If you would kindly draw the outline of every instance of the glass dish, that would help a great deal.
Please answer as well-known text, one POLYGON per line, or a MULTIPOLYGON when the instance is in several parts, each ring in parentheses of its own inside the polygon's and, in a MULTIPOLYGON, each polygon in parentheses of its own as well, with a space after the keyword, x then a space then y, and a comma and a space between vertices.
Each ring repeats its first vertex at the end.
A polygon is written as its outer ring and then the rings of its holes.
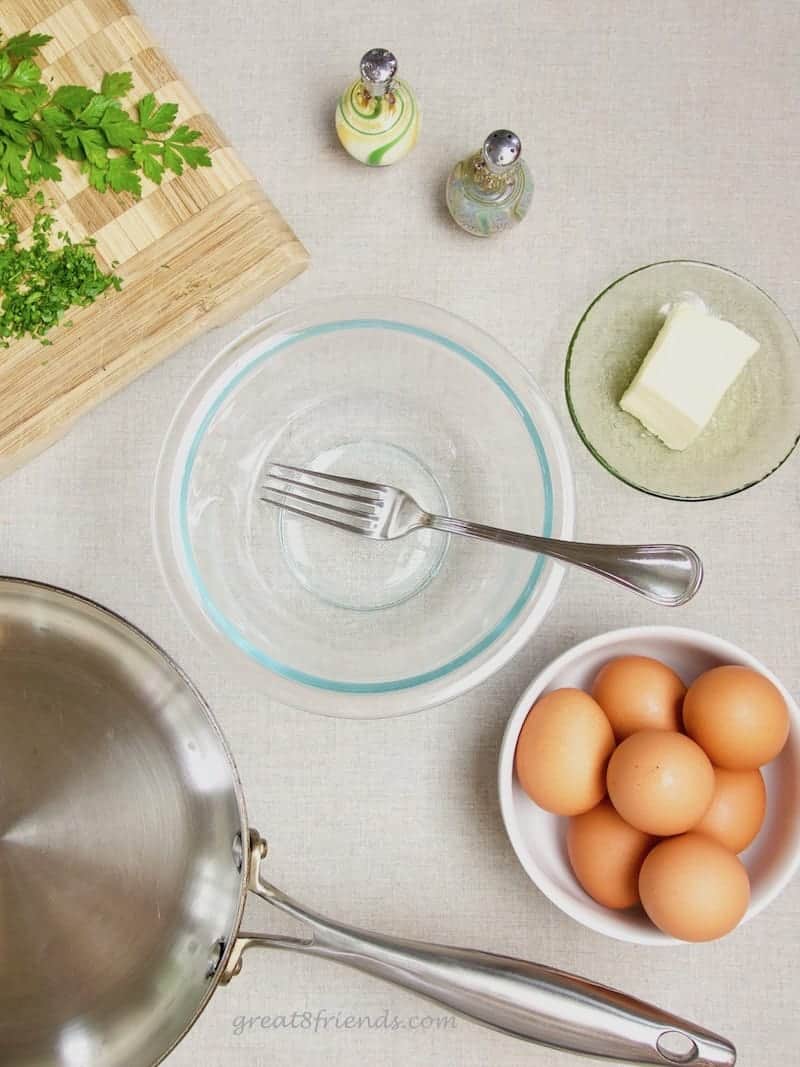
POLYGON ((745 278, 715 265, 689 261, 665 261, 640 268, 615 281, 592 302, 577 326, 570 343, 565 378, 567 401, 574 425, 587 448, 608 471, 631 486, 652 495, 681 500, 707 500, 731 495, 762 481, 788 458, 800 437, 800 344, 788 319, 767 294, 745 278), (671 451, 632 416, 620 410, 618 403, 662 325, 667 308, 677 300, 701 300, 711 312, 735 324, 760 342, 760 348, 724 397, 712 421, 698 439, 683 452, 671 451))
POLYGON ((501 526, 569 539, 574 527, 574 493, 565 442, 548 404, 525 370, 495 340, 464 321, 431 306, 393 298, 353 298, 315 304, 278 315, 245 334, 217 356, 188 391, 168 431, 155 480, 153 519, 157 554, 170 591, 190 626, 210 647, 259 680, 277 700, 315 712, 352 717, 378 717, 408 713, 449 700, 480 682, 507 661, 536 630, 557 596, 562 567, 539 556, 424 530, 392 542, 377 542, 285 514, 258 500, 264 470, 272 460, 380 481, 408 489, 428 508, 501 526))

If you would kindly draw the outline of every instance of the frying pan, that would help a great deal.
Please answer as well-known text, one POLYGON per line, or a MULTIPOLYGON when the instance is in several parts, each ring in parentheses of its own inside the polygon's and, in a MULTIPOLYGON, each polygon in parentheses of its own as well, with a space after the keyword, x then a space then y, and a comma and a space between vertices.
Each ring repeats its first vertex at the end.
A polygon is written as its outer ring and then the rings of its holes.
POLYGON ((184 1037, 216 989, 239 973, 245 953, 255 948, 289 949, 343 963, 417 992, 466 1017, 515 1036, 559 1048, 643 1064, 733 1065, 736 1051, 725 1039, 616 991, 533 963, 473 950, 405 940, 348 926, 303 907, 266 881, 266 844, 248 825, 242 789, 233 759, 207 705, 188 679, 160 648, 124 619, 63 589, 0 577, 0 949, 4 963, 0 989, 0 1063, 22 1067, 153 1067, 184 1037), (240 926, 248 890, 307 924, 304 939, 241 931, 240 926))

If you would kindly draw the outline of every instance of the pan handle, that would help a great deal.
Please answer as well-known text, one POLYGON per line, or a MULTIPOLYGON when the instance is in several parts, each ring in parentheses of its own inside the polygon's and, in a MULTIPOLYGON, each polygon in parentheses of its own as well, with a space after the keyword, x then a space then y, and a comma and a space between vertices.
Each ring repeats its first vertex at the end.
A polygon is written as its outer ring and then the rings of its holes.
POLYGON ((242 933, 236 941, 222 980, 228 980, 241 969, 243 952, 254 947, 285 948, 335 960, 418 993, 474 1021, 516 1037, 553 1047, 630 1063, 708 1067, 733 1067, 737 1051, 727 1040, 678 1017, 619 992, 572 975, 518 959, 465 948, 457 948, 392 937, 340 924, 304 907, 264 880, 260 866, 267 847, 255 835, 251 840, 250 890, 284 912, 308 925, 310 935, 305 939, 242 933))

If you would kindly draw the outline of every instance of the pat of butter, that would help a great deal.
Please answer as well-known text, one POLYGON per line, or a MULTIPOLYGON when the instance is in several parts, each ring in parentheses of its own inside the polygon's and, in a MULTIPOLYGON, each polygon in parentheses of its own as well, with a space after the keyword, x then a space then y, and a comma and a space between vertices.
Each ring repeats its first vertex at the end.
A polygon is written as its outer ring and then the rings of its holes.
POLYGON ((707 426, 724 395, 759 347, 759 343, 733 324, 715 317, 694 304, 680 303, 672 307, 660 331, 631 384, 620 401, 620 407, 635 417, 672 450, 685 450, 707 426))

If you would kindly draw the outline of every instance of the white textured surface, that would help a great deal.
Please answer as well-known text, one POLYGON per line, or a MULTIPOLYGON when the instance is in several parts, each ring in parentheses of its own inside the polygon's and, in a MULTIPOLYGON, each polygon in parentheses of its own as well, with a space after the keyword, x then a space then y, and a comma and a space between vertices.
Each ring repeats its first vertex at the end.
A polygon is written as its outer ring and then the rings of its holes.
MULTIPOLYGON (((148 521, 150 484, 160 442, 179 396, 212 354, 249 321, 298 301, 368 288, 426 299, 468 317, 503 341, 528 365, 566 419, 560 379, 570 330, 597 289, 633 266, 677 255, 719 262, 759 282, 800 323, 795 261, 800 240, 797 84, 800 8, 791 0, 769 3, 541 0, 491 5, 482 0, 325 5, 304 0, 286 4, 139 1, 140 13, 225 128, 312 252, 310 272, 249 316, 192 345, 88 418, 65 441, 0 485, 0 570, 70 586, 123 612, 166 645, 207 694, 237 754, 253 821, 271 840, 273 880, 307 903, 364 925, 527 956, 625 988, 727 1034, 738 1043, 743 1067, 794 1063, 800 1032, 795 993, 800 887, 797 883, 762 916, 719 944, 663 950, 619 944, 588 932, 558 912, 530 885, 503 836, 495 794, 496 747, 514 700, 534 671, 575 640, 620 625, 667 620, 720 632, 764 659, 795 693, 800 690, 796 457, 763 486, 722 502, 682 506, 640 496, 603 473, 569 431, 579 491, 579 533, 596 539, 680 539, 694 544, 706 558, 708 581, 694 604, 669 616, 585 576, 572 574, 542 634, 501 676, 452 706, 406 720, 370 723, 325 721, 279 707, 226 675, 183 630, 155 571, 148 521), (361 51, 378 44, 394 48, 423 108, 422 142, 403 164, 378 172, 361 168, 339 150, 331 122, 336 93, 353 77, 361 51), (442 184, 451 164, 500 124, 520 132, 538 185, 530 218, 511 237, 490 244, 469 238, 450 225, 443 207, 442 184)), ((302 1012, 424 1014, 430 1009, 410 996, 319 961, 253 954, 237 983, 219 993, 169 1067, 262 1067, 277 1065, 553 1065, 583 1062, 476 1029, 463 1022, 441 1032, 270 1029, 234 1036, 234 1017, 302 1012)), ((248 924, 278 922, 265 908, 254 908, 248 924)))

